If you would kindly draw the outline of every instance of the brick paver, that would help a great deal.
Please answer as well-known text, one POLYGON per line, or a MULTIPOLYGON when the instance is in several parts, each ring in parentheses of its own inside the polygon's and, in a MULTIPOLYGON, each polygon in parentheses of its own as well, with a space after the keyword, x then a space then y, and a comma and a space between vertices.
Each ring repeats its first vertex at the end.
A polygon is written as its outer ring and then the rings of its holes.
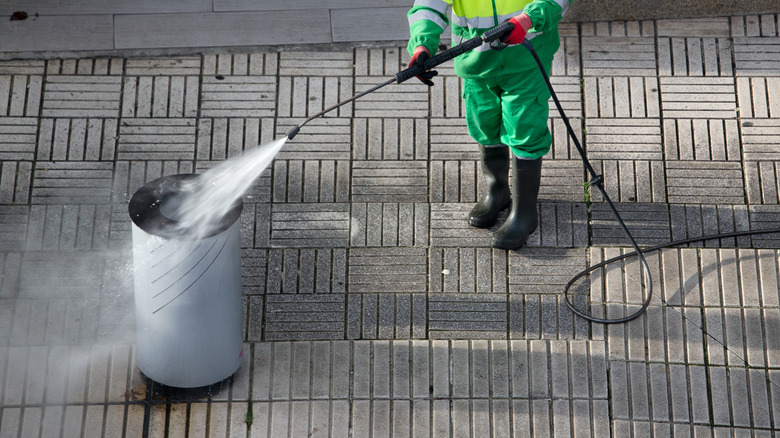
MULTIPOLYGON (((443 436, 676 436, 775 436, 780 425, 780 239, 775 235, 719 239, 647 254, 655 291, 648 312, 630 323, 605 327, 576 318, 563 301, 562 288, 578 271, 628 251, 628 243, 601 196, 586 185, 588 178, 559 116, 551 105, 552 149, 543 166, 538 228, 521 251, 491 249, 491 230, 470 228, 464 218, 484 191, 477 148, 466 132, 461 83, 447 63, 431 89, 414 81, 386 87, 309 123, 282 150, 245 195, 241 232, 245 348, 241 369, 230 379, 197 391, 165 388, 141 375, 135 358, 129 197, 143 184, 164 175, 201 172, 245 150, 280 137, 305 118, 384 80, 408 64, 406 49, 395 42, 367 46, 259 48, 145 57, 137 55, 0 62, 0 437, 57 436, 443 436)), ((563 24, 552 81, 611 198, 641 246, 718 233, 776 228, 780 214, 780 123, 778 15, 563 24)), ((598 271, 572 288, 571 298, 579 308, 598 316, 619 317, 639 309, 643 296, 639 263, 630 258, 598 271)), ((117 46, 155 41, 152 21, 130 14, 119 19, 117 46)), ((251 17, 288 23, 290 15, 279 8, 239 19, 224 38, 239 43, 251 17)), ((330 41, 348 38, 317 24, 311 37, 330 41)), ((241 2, 221 1, 214 5, 234 19, 241 2)), ((354 21, 355 10, 346 9, 331 16, 332 23, 354 21)), ((104 21, 74 27, 102 36, 104 21)), ((167 31, 174 32, 187 22, 180 13, 167 31)), ((181 45, 193 44, 189 30, 179 36, 181 45)), ((190 19, 200 20, 202 9, 194 8, 190 19)))

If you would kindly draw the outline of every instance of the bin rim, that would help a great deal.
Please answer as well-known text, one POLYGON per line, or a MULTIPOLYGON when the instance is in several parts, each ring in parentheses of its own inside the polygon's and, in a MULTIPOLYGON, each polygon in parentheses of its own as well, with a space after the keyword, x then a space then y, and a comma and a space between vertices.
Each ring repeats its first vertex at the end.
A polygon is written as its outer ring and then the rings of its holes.
MULTIPOLYGON (((205 233, 197 234, 193 233, 191 228, 184 227, 181 222, 164 215, 160 207, 177 195, 181 197, 183 184, 199 178, 199 174, 177 174, 162 177, 149 182, 137 190, 131 198, 128 205, 128 212, 133 223, 146 233, 167 239, 187 241, 200 240, 218 235, 232 226, 239 218, 243 209, 243 201, 240 197, 227 213, 205 233)), ((208 205, 202 208, 210 208, 208 205)))

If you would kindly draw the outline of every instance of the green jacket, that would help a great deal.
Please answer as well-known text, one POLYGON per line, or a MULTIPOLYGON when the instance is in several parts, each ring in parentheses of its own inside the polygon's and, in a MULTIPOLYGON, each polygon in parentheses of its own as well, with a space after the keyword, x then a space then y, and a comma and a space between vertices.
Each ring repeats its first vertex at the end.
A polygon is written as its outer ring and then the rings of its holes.
MULTIPOLYGON (((441 35, 447 26, 451 24, 453 46, 477 36, 505 21, 524 12, 530 17, 533 24, 527 35, 544 64, 549 65, 560 44, 558 29, 558 24, 572 0, 417 0, 408 14, 410 28, 409 53, 412 54, 415 48, 422 45, 428 48, 433 56, 437 51, 441 35), (447 16, 447 8, 452 6, 452 24, 447 16)), ((510 46, 503 50, 492 50, 486 43, 481 46, 454 59, 455 74, 465 78, 488 78, 535 69, 536 65, 529 51, 521 46, 510 46)))

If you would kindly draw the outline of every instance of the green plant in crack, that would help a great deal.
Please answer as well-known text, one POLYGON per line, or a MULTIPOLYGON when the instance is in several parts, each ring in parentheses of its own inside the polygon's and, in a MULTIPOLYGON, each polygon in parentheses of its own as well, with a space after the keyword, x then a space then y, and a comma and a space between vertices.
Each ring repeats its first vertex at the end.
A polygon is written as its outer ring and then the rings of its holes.
POLYGON ((245 420, 244 420, 246 424, 248 429, 251 428, 253 421, 253 412, 252 403, 253 402, 249 401, 248 406, 248 410, 246 414, 245 415, 245 420))
POLYGON ((590 185, 587 181, 583 183, 584 189, 584 199, 585 205, 589 207, 592 202, 591 200, 590 185))

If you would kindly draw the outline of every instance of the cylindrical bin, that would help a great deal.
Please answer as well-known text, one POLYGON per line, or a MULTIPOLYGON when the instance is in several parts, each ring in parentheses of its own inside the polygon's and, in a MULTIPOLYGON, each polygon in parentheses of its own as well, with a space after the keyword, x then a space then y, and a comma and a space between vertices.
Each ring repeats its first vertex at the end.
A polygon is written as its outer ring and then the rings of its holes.
POLYGON ((241 262, 239 236, 240 216, 244 203, 239 199, 226 215, 201 238, 193 238, 191 232, 182 228, 174 218, 177 206, 185 195, 182 184, 199 176, 192 174, 183 174, 164 177, 148 183, 134 194, 129 204, 129 211, 133 224, 132 228, 137 344, 137 359, 139 367, 146 376, 164 385, 182 388, 200 387, 216 383, 232 375, 240 367, 242 352, 242 325, 241 262))

